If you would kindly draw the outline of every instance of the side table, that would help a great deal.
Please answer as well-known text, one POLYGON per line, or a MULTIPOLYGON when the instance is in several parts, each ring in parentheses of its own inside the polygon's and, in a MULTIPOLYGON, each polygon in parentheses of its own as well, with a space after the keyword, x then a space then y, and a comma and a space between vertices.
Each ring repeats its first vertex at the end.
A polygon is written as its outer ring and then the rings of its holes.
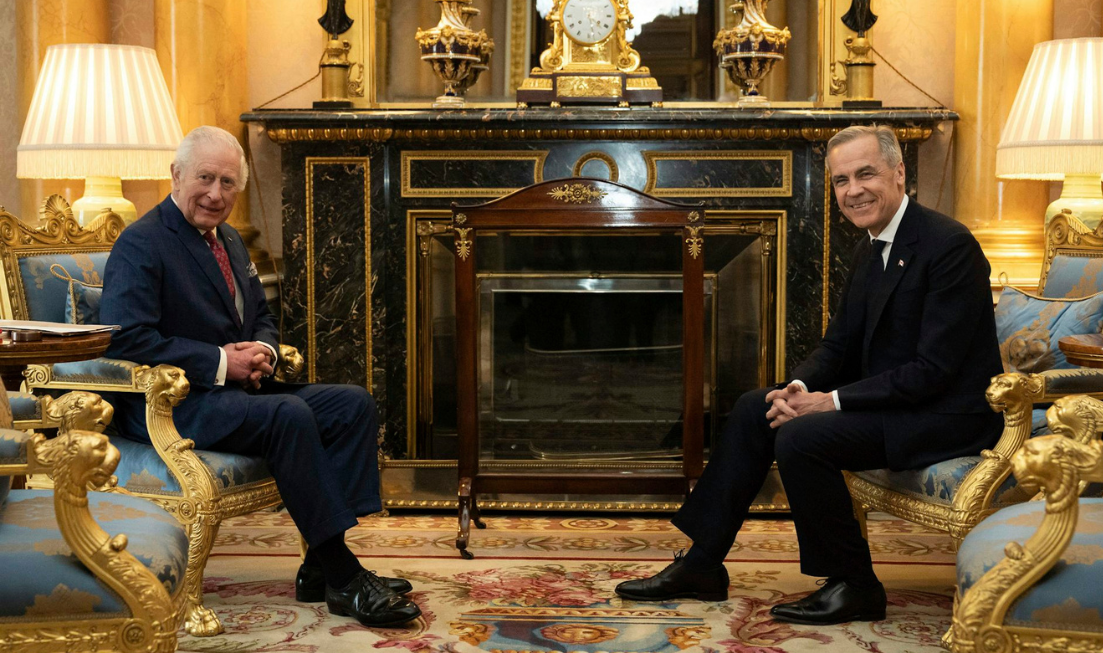
POLYGON ((1059 348, 1065 355, 1067 360, 1072 364, 1084 367, 1103 368, 1103 334, 1081 334, 1062 337, 1058 343, 1059 348))

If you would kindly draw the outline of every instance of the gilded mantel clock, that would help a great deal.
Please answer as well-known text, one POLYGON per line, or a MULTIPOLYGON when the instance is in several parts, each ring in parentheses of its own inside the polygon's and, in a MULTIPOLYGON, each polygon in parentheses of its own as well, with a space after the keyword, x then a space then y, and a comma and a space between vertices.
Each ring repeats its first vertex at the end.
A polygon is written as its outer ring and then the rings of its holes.
POLYGON ((640 56, 627 41, 626 30, 631 26, 632 16, 628 8, 628 0, 555 0, 547 19, 554 40, 540 56, 540 67, 533 69, 517 91, 518 106, 523 107, 532 104, 548 104, 554 107, 566 104, 616 104, 620 106, 645 103, 661 106, 662 90, 647 68, 640 65, 640 56))

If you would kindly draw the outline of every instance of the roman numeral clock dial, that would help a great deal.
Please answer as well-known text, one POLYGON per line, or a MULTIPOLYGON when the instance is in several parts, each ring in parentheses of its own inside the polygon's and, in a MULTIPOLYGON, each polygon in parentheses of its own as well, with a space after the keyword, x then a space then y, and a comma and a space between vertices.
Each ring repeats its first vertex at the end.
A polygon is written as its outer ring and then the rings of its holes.
MULTIPOLYGON (((612 104, 623 107, 633 104, 648 104, 661 107, 662 90, 647 68, 640 65, 640 56, 626 39, 626 31, 632 20, 628 0, 555 0, 546 18, 553 40, 540 56, 540 67, 533 69, 517 91, 518 106, 524 108, 530 105, 549 105, 554 108, 568 104, 612 104)), ((649 0, 631 0, 635 2, 645 2, 649 0)))

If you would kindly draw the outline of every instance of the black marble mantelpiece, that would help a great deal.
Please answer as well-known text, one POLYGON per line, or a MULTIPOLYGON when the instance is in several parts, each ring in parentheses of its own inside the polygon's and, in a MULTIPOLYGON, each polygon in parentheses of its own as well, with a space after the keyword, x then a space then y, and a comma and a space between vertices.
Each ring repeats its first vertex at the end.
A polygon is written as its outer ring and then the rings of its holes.
POLYGON ((407 353, 412 331, 406 323, 406 305, 414 289, 407 284, 407 248, 416 244, 409 231, 409 212, 448 209, 452 202, 476 204, 540 180, 574 176, 581 160, 583 175, 604 176, 615 165, 619 182, 678 202, 703 203, 707 210, 785 210, 786 216, 784 361, 786 371, 805 356, 820 336, 831 303, 838 294, 858 232, 845 223, 826 188, 824 164, 826 140, 838 130, 852 124, 888 124, 895 128, 903 143, 909 193, 916 191, 918 147, 941 121, 958 119, 952 111, 921 109, 846 110, 835 108, 793 108, 750 110, 719 106, 707 108, 613 108, 317 111, 309 110, 267 110, 243 114, 243 121, 262 124, 282 150, 283 180, 284 340, 306 352, 314 380, 367 384, 378 399, 386 428, 386 452, 396 459, 407 458, 409 407, 407 353))

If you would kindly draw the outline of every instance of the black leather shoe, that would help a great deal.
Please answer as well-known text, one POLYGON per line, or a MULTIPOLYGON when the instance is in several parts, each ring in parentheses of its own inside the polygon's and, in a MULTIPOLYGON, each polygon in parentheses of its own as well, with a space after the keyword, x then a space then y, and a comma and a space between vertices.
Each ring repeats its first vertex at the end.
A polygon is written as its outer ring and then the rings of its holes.
POLYGON ((675 555, 675 560, 663 570, 650 578, 622 582, 615 589, 616 594, 622 598, 640 601, 667 601, 675 599, 689 598, 707 601, 722 601, 728 598, 729 577, 725 567, 721 565, 705 570, 692 569, 685 564, 683 556, 679 553, 675 555))
POLYGON ((845 579, 838 578, 827 580, 823 587, 808 596, 796 601, 777 605, 771 608, 770 613, 775 620, 802 624, 825 625, 857 621, 877 621, 885 619, 887 601, 884 587, 879 582, 875 588, 859 588, 849 584, 845 579))
MULTIPOLYGON (((320 568, 301 565, 298 571, 295 582, 295 597, 298 602, 321 602, 325 600, 325 582, 324 575, 320 568)), ((411 583, 404 579, 379 576, 380 580, 397 594, 405 594, 413 590, 411 583)))
POLYGON ((362 570, 347 587, 339 590, 326 586, 325 591, 325 601, 330 612, 335 615, 355 617, 361 624, 370 627, 387 627, 406 623, 420 616, 421 612, 418 606, 411 601, 397 594, 384 584, 379 577, 367 570, 362 570))

